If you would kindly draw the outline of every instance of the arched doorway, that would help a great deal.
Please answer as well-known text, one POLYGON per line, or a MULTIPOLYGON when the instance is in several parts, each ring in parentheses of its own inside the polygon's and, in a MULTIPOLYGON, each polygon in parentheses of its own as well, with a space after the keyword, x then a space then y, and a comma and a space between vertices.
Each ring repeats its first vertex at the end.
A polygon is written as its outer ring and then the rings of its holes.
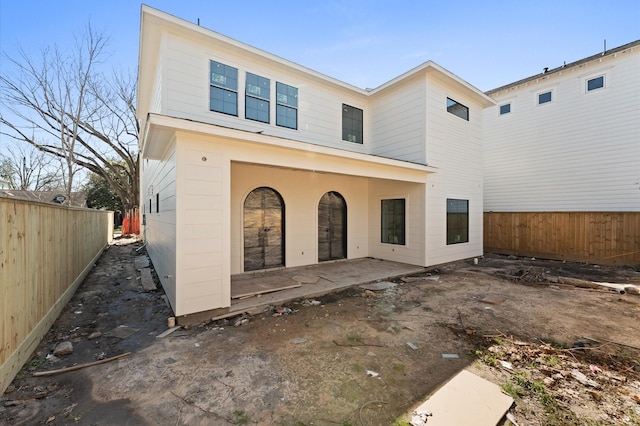
POLYGON ((272 188, 261 187, 252 191, 244 201, 244 270, 249 271, 284 266, 284 203, 279 193, 272 188))
POLYGON ((347 240, 347 210, 346 203, 343 197, 337 192, 332 191, 324 194, 319 203, 318 208, 318 261, 325 261, 346 258, 347 240))

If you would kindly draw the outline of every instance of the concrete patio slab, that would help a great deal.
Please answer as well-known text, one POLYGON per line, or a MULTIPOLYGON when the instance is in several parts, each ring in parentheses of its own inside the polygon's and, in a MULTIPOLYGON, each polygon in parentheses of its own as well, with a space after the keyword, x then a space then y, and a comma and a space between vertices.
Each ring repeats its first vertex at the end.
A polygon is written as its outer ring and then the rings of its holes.
POLYGON ((371 258, 362 258, 360 259, 344 260, 328 262, 302 267, 286 268, 235 275, 231 277, 231 285, 233 290, 234 282, 245 282, 249 280, 261 281, 266 279, 270 281, 280 278, 284 281, 294 280, 302 276, 311 276, 320 278, 314 283, 308 282, 302 282, 300 287, 283 290, 245 299, 233 300, 228 314, 247 312, 251 313, 260 312, 271 306, 284 304, 295 299, 306 298, 312 298, 343 290, 358 285, 392 279, 399 276, 408 275, 422 272, 426 269, 419 266, 371 258))

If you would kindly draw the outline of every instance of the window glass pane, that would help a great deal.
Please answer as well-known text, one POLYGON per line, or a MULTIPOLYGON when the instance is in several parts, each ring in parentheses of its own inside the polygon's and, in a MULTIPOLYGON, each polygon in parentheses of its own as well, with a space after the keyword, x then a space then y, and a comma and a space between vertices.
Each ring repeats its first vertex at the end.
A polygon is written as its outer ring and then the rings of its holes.
POLYGON ((211 86, 210 89, 210 110, 227 114, 232 115, 237 115, 237 93, 227 90, 211 86))
POLYGON ((447 199, 447 244, 454 244, 469 242, 468 217, 468 200, 452 199, 447 199))
POLYGON ((363 110, 344 104, 342 106, 342 140, 362 144, 363 142, 363 110))
POLYGON ((252 96, 260 98, 266 100, 270 100, 270 80, 266 78, 262 77, 250 73, 246 73, 246 94, 252 96))
POLYGON ((592 79, 588 80, 587 85, 587 90, 589 91, 597 89, 604 87, 604 76, 599 76, 599 77, 592 79))
POLYGON ((252 97, 248 96, 246 97, 245 112, 245 117, 248 119, 269 123, 269 102, 252 97))
POLYGON ((538 104, 542 104, 544 103, 551 102, 552 98, 552 92, 549 91, 549 92, 542 93, 538 95, 538 104))
POLYGON ((506 114, 510 112, 510 104, 500 105, 500 115, 506 114))
POLYGON ((381 242, 383 243, 403 245, 405 244, 405 199, 388 199, 386 200, 381 200, 381 242))
POLYGON ((447 111, 450 113, 468 121, 469 119, 469 108, 452 99, 447 98, 447 111))
POLYGON ((237 75, 237 69, 220 63, 215 61, 210 61, 210 110, 227 114, 237 116, 237 84, 238 80, 237 75))
POLYGON ((211 72, 210 83, 215 86, 222 87, 232 90, 237 90, 237 69, 233 67, 228 66, 215 61, 211 61, 211 72))
POLYGON ((286 105, 297 108, 298 104, 298 89, 294 87, 281 83, 277 82, 276 84, 277 98, 277 103, 286 105))
POLYGON ((276 124, 279 126, 297 129, 297 109, 281 105, 276 105, 276 124))
POLYGON ((297 123, 298 89, 279 82, 276 82, 276 125, 293 129, 297 129, 297 123))

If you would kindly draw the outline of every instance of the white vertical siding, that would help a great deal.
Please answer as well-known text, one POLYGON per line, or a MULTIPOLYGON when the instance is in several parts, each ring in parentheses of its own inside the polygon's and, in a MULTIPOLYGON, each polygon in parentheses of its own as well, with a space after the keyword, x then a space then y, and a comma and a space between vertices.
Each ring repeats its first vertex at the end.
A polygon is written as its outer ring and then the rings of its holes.
POLYGON ((239 49, 213 40, 209 44, 170 35, 167 43, 166 60, 166 96, 165 109, 167 115, 244 130, 263 133, 280 137, 359 152, 368 152, 371 141, 369 128, 368 107, 368 99, 363 94, 337 87, 325 81, 239 49), (210 59, 238 68, 238 117, 209 111, 209 75, 210 59), (270 79, 271 83, 270 124, 244 119, 246 71, 270 79), (275 122, 276 96, 276 81, 298 88, 298 130, 276 126, 275 122), (359 144, 342 141, 342 108, 343 103, 365 110, 365 144, 359 144))
POLYGON ((369 186, 369 203, 368 207, 369 227, 369 244, 371 257, 419 265, 424 265, 424 251, 425 247, 424 234, 425 224, 424 220, 425 214, 424 184, 411 183, 374 179, 369 186), (405 245, 381 243, 381 202, 385 199, 405 199, 405 245))
POLYGON ((204 143, 194 135, 179 133, 177 146, 178 182, 179 202, 178 206, 177 261, 179 293, 176 315, 230 306, 229 239, 229 189, 229 161, 227 156, 215 147, 204 143))
POLYGON ((427 164, 438 168, 438 172, 428 176, 426 188, 426 265, 432 265, 475 256, 482 255, 482 176, 483 172, 482 153, 482 106, 475 102, 465 93, 450 86, 435 78, 429 78, 427 84, 426 132, 427 136, 427 164), (457 244, 447 245, 447 228, 446 203, 447 199, 463 199, 469 201, 469 242, 457 244), (448 112, 446 105, 447 96, 469 108, 469 122, 448 112))
POLYGON ((485 110, 485 211, 640 211, 640 69, 640 48, 632 49, 551 74, 543 78, 492 94, 498 102, 498 106, 485 110), (586 79, 605 75, 605 87, 586 93, 586 79), (536 105, 536 93, 552 89, 554 98, 550 104, 536 105), (511 102, 511 113, 498 116, 499 105, 511 102))
POLYGON ((372 149, 371 153, 376 155, 419 163, 425 163, 425 119, 426 115, 425 96, 426 90, 425 78, 415 78, 408 82, 399 85, 390 90, 380 92, 373 97, 370 104, 372 149))
MULTIPOLYGON (((157 66, 156 69, 155 83, 153 87, 153 91, 150 108, 150 113, 163 113, 162 109, 163 101, 162 93, 164 86, 162 76, 163 66, 157 66)), ((159 54, 158 63, 159 65, 162 61, 162 56, 159 54)))
POLYGON ((177 238, 176 191, 176 163, 175 142, 172 142, 161 160, 154 160, 142 159, 142 176, 141 201, 143 205, 143 211, 146 218, 145 235, 147 246, 147 251, 172 307, 176 310, 178 291, 176 284, 176 242, 177 238), (160 201, 159 212, 156 212, 156 193, 160 201), (149 206, 151 200, 151 212, 149 206))

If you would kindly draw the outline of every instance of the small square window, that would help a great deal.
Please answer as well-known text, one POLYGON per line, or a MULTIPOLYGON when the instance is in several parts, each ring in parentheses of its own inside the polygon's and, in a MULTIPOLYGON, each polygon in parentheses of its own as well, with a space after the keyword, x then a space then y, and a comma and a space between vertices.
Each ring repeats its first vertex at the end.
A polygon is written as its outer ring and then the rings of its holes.
POLYGON ((538 94, 538 104, 542 104, 547 103, 552 101, 552 93, 553 92, 549 91, 547 92, 546 92, 538 94))
POLYGON ((469 121, 469 108, 454 100, 447 97, 447 111, 452 114, 457 116, 465 120, 469 121))
POLYGON ((499 114, 502 115, 507 114, 511 112, 511 104, 509 103, 510 104, 505 104, 500 106, 499 110, 499 114))
POLYGON ((604 76, 601 76, 587 80, 587 91, 590 91, 602 88, 604 87, 604 76))

